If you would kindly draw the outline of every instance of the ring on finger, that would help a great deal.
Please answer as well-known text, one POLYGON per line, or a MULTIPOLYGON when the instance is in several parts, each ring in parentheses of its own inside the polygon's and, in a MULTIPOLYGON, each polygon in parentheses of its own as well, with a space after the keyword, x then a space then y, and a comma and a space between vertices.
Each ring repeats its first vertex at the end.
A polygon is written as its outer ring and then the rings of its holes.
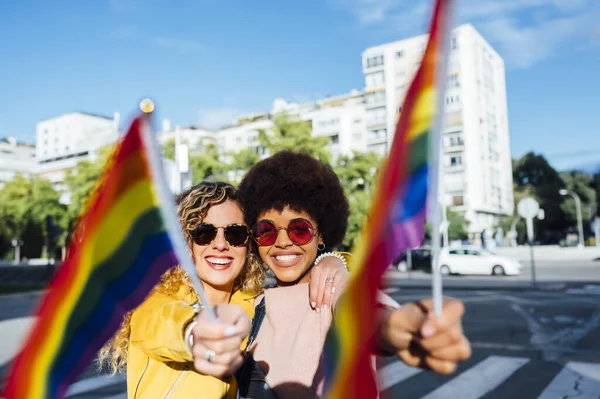
POLYGON ((205 352, 204 356, 205 360, 206 360, 210 363, 212 362, 212 358, 216 355, 216 352, 210 349, 207 349, 205 352))
POLYGON ((326 284, 333 284, 334 280, 334 276, 330 276, 326 278, 325 283, 326 284))

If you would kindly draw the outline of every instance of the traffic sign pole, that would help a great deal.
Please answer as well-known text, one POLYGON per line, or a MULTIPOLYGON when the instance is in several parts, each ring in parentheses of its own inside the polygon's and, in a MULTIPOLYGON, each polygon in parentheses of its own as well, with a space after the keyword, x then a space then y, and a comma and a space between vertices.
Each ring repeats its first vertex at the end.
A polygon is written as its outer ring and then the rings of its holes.
POLYGON ((540 209, 539 204, 535 199, 527 197, 522 199, 517 206, 519 215, 526 219, 528 241, 530 248, 530 259, 532 278, 532 285, 536 287, 536 278, 534 254, 534 235, 533 220, 536 216, 543 220, 544 216, 544 212, 540 209))

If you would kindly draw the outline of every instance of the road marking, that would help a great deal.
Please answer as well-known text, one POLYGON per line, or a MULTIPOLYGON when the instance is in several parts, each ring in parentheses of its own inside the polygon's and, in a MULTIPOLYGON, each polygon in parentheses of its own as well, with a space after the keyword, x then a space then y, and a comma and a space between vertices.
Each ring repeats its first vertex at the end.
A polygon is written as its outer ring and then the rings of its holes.
POLYGON ((449 397, 455 397, 460 392, 460 399, 476 399, 481 397, 493 390, 529 361, 527 358, 513 357, 490 356, 476 365, 467 370, 424 397, 424 399, 445 399, 449 397))
POLYGON ((586 285, 582 288, 572 288, 567 290, 566 293, 569 294, 590 295, 600 295, 600 285, 597 285, 589 284, 587 285, 586 285))
POLYGON ((572 398, 583 399, 598 399, 600 390, 600 364, 577 362, 569 362, 551 382, 538 398, 539 399, 572 398))
POLYGON ((394 361, 377 370, 379 389, 382 392, 400 382, 409 378, 423 371, 422 369, 414 368, 407 365, 400 361, 394 361))
POLYGON ((109 386, 127 381, 124 375, 117 374, 112 376, 103 375, 85 379, 78 381, 70 386, 67 392, 67 396, 72 396, 88 392, 109 386))

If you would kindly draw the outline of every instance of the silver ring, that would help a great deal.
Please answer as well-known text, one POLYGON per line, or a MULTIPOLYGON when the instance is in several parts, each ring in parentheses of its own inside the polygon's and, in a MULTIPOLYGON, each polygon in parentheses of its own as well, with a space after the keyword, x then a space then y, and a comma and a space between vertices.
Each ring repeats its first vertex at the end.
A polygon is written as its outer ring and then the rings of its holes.
POLYGON ((334 278, 333 276, 330 276, 325 280, 325 284, 332 284, 334 282, 334 278))
POLYGON ((206 360, 210 363, 212 360, 212 359, 216 354, 216 352, 212 350, 208 349, 205 352, 204 356, 205 360, 206 360))

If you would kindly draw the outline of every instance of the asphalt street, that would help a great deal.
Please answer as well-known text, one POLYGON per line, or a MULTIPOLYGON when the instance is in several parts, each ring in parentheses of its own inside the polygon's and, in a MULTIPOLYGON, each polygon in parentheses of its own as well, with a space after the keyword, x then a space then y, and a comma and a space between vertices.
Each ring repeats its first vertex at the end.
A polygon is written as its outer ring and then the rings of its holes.
MULTIPOLYGON (((526 279, 510 277, 445 277, 445 295, 461 299, 465 304, 464 329, 473 346, 473 356, 452 375, 446 376, 408 367, 393 358, 380 358, 378 364, 378 375, 383 397, 418 398, 543 398, 600 398, 600 282, 600 278, 593 279, 596 270, 589 265, 566 265, 548 273, 548 281, 555 282, 563 275, 568 275, 579 267, 592 273, 586 282, 579 278, 561 285, 540 285, 535 290, 528 286, 526 279), (452 289, 452 284, 458 280, 461 288, 452 289), (492 288, 485 288, 484 281, 492 288)), ((30 314, 37 300, 37 294, 0 296, 0 373, 5 372, 31 322, 30 314)), ((69 391, 68 398, 102 398, 119 399, 126 398, 124 376, 107 377, 89 369, 69 391)), ((383 289, 400 303, 416 300, 431 295, 428 286, 407 286, 406 281, 420 281, 413 275, 411 279, 399 273, 390 273, 383 289)), ((430 276, 424 275, 419 278, 428 285, 430 276)))

